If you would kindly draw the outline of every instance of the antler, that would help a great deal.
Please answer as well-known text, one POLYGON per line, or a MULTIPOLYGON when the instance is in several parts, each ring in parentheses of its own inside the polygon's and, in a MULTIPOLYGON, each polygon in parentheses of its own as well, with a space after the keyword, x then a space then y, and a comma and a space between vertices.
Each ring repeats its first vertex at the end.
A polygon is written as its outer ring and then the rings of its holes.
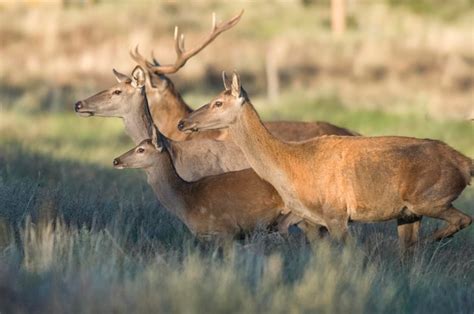
POLYGON ((244 12, 243 9, 240 13, 229 20, 216 24, 216 18, 215 13, 213 13, 212 26, 211 32, 205 40, 199 45, 187 51, 185 50, 184 43, 184 34, 180 33, 178 26, 176 26, 174 35, 175 41, 175 49, 177 56, 176 60, 174 64, 160 65, 152 64, 139 55, 137 48, 135 52, 139 57, 138 61, 132 54, 132 58, 139 63, 144 61, 148 65, 149 70, 157 74, 169 74, 177 72, 180 68, 184 66, 189 59, 198 53, 214 40, 219 35, 223 32, 231 28, 239 22, 244 12))
POLYGON ((139 46, 137 45, 134 50, 130 50, 130 55, 135 62, 143 68, 146 69, 150 64, 151 63, 147 61, 145 57, 142 56, 139 51, 139 46))

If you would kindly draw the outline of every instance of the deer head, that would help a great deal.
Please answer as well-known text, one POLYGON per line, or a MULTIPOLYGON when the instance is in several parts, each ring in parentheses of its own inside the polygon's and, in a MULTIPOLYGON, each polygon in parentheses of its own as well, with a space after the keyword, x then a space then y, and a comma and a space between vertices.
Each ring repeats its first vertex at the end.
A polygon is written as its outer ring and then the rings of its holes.
POLYGON ((186 118, 181 120, 178 124, 178 129, 182 131, 194 131, 216 129, 226 128, 227 127, 235 122, 241 109, 243 104, 248 100, 246 93, 242 88, 240 78, 238 74, 234 71, 230 85, 224 71, 223 73, 223 81, 225 90, 222 92, 209 103, 205 105, 193 112, 186 118))
POLYGON ((141 102, 143 98, 142 91, 145 84, 145 71, 138 65, 132 72, 130 77, 117 71, 114 68, 113 72, 118 82, 117 84, 86 99, 77 102, 74 108, 77 113, 82 116, 124 117, 133 108, 133 104, 141 102))
POLYGON ((158 159, 159 155, 164 151, 166 143, 164 142, 165 140, 157 130, 156 127, 153 127, 153 135, 151 139, 145 139, 139 144, 135 147, 122 155, 118 157, 113 160, 113 164, 114 168, 118 169, 131 168, 147 168, 153 166, 158 159))

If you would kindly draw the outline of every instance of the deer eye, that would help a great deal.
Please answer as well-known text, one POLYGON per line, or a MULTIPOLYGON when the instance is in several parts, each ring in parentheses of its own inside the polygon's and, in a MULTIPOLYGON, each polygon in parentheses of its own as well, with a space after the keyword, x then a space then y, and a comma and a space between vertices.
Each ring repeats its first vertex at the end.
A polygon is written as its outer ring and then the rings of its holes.
POLYGON ((216 101, 214 104, 215 107, 220 107, 224 104, 220 101, 216 101))
POLYGON ((112 94, 119 95, 123 92, 120 90, 116 90, 112 92, 114 93, 112 94))
POLYGON ((140 148, 137 149, 137 153, 142 153, 146 150, 145 149, 140 147, 140 148))

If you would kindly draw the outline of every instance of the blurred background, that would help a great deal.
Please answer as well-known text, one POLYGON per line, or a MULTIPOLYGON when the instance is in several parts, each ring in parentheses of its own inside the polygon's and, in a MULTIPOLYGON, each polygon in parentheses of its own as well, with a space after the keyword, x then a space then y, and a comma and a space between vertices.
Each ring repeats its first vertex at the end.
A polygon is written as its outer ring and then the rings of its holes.
POLYGON ((227 19, 245 8, 241 22, 233 29, 223 34, 175 75, 171 76, 180 92, 211 95, 222 88, 220 74, 222 70, 238 70, 243 76, 245 86, 254 100, 260 98, 269 106, 287 96, 307 98, 330 98, 347 108, 367 108, 393 112, 413 112, 441 119, 461 119, 474 118, 474 9, 472 0, 332 0, 244 1, 181 1, 177 2, 153 1, 116 2, 94 1, 4 1, 0 5, 0 96, 2 108, 28 112, 51 111, 70 111, 72 102, 113 84, 112 67, 126 73, 133 69, 134 64, 129 56, 129 50, 139 44, 143 54, 148 57, 152 49, 160 63, 174 62, 173 35, 174 26, 179 25, 187 40, 187 47, 191 47, 202 39, 210 29, 212 11, 220 20, 227 19))
POLYGON ((244 8, 245 14, 235 27, 223 33, 175 74, 170 77, 191 107, 199 107, 222 89, 221 70, 236 70, 241 74, 245 88, 265 119, 325 120, 354 130, 366 135, 402 135, 442 139, 467 154, 474 155, 474 123, 468 121, 474 117, 474 0, 314 0, 262 1, 115 1, 86 0, 16 1, 2 0, 0 6, 0 141, 54 156, 109 165, 111 157, 129 147, 131 143, 123 133, 121 122, 113 119, 81 119, 73 114, 73 104, 115 84, 112 68, 129 75, 135 65, 128 52, 138 44, 142 54, 149 57, 152 51, 160 63, 172 63, 175 59, 173 32, 176 24, 186 36, 186 47, 197 46, 210 30, 213 11, 219 20, 229 19, 244 8))

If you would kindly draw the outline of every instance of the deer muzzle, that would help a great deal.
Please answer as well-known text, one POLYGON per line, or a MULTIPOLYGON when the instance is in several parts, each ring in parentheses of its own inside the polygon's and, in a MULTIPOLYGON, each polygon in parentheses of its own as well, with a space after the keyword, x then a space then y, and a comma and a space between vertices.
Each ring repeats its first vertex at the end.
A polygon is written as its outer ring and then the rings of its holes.
POLYGON ((113 167, 117 169, 124 169, 124 165, 119 158, 115 158, 113 161, 113 167))
POLYGON ((184 119, 180 120, 177 126, 178 130, 182 131, 183 132, 196 132, 198 131, 197 124, 187 119, 184 119))
POLYGON ((85 103, 83 101, 79 101, 75 103, 74 108, 75 111, 78 115, 87 117, 90 116, 94 115, 94 112, 87 108, 85 103))

